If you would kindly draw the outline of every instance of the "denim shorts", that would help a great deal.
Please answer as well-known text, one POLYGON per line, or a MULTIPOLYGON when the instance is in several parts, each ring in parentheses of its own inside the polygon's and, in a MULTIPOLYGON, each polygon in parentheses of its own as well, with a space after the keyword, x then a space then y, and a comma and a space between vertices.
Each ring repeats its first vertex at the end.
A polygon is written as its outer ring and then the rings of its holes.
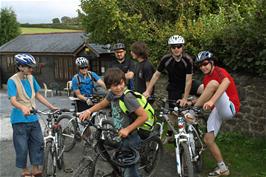
POLYGON ((43 163, 44 147, 44 142, 41 128, 38 120, 34 122, 24 123, 20 123, 12 124, 13 130, 13 141, 16 154, 16 167, 21 168, 26 168, 27 166, 27 156, 29 153, 29 157, 31 164, 32 165, 42 165, 43 163))

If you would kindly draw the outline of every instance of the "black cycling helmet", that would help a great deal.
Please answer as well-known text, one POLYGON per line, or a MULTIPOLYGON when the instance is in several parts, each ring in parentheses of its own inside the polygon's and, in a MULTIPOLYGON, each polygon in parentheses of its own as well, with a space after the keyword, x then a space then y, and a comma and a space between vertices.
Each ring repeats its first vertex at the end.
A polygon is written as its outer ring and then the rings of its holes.
POLYGON ((125 51, 125 44, 121 43, 117 43, 115 44, 114 44, 113 48, 114 52, 115 50, 124 49, 125 51))
POLYGON ((199 52, 196 58, 196 62, 195 60, 196 63, 200 63, 204 61, 205 60, 213 60, 213 54, 211 52, 207 51, 202 51, 200 52, 199 52))
POLYGON ((136 149, 132 147, 129 147, 125 149, 124 148, 120 148, 116 150, 113 154, 111 158, 112 162, 117 166, 124 168, 126 168, 135 164, 139 161, 140 157, 139 153, 136 149))

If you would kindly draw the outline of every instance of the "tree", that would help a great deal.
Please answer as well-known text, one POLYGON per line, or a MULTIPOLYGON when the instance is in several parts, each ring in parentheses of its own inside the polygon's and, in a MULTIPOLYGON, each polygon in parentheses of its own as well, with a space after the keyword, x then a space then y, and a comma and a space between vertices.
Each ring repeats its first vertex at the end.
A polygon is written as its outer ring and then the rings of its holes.
POLYGON ((61 19, 61 22, 65 24, 70 24, 71 22, 71 18, 67 16, 63 16, 61 19))
POLYGON ((0 46, 12 39, 19 35, 21 32, 19 27, 19 23, 17 21, 15 12, 10 8, 2 8, 0 14, 0 46))
POLYGON ((53 24, 59 24, 60 22, 59 18, 53 18, 52 21, 53 24))

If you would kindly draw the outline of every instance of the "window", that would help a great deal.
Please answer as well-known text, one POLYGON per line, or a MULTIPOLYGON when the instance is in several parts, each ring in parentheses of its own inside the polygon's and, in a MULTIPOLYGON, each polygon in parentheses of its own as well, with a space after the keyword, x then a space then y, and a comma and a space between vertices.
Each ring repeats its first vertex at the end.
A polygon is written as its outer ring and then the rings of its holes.
POLYGON ((15 73, 16 71, 16 65, 15 60, 13 56, 6 56, 6 64, 7 72, 15 73))
POLYGON ((60 58, 55 58, 55 64, 54 69, 55 75, 55 79, 60 80, 70 80, 73 76, 74 72, 73 74, 73 62, 71 57, 58 57, 60 58))

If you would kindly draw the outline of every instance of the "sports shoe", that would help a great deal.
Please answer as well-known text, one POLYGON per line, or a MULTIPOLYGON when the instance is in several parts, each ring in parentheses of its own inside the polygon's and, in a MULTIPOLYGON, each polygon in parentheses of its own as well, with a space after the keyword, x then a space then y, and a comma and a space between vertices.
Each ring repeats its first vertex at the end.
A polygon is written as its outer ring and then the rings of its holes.
POLYGON ((216 167, 213 171, 208 174, 208 177, 215 177, 226 176, 230 175, 230 172, 228 168, 227 168, 223 171, 218 167, 216 167))

